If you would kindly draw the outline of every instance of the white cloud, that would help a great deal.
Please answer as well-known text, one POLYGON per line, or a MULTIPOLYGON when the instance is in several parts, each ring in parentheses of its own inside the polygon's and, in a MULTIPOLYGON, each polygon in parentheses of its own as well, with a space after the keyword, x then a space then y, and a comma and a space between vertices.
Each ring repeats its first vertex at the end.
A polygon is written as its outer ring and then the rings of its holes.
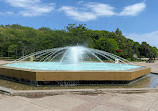
POLYGON ((158 31, 156 31, 152 32, 143 34, 137 34, 133 33, 125 36, 133 40, 141 43, 142 41, 146 41, 148 43, 152 46, 156 46, 158 49, 158 31))
POLYGON ((101 16, 110 16, 115 15, 114 8, 115 10, 115 8, 107 4, 95 3, 91 3, 93 2, 86 4, 86 6, 92 10, 96 15, 101 16))
POLYGON ((20 15, 21 14, 24 16, 36 16, 44 14, 51 12, 54 8, 50 6, 51 7, 45 6, 41 6, 43 7, 38 6, 34 6, 24 11, 20 11, 20 15))
POLYGON ((13 12, 7 11, 9 12, 0 12, 0 15, 13 15, 13 12))
POLYGON ((21 8, 28 7, 30 5, 37 3, 41 2, 39 1, 41 0, 6 0, 6 2, 8 2, 11 6, 16 7, 23 7, 21 8))
POLYGON ((37 16, 42 15, 48 13, 50 13, 53 9, 54 11, 54 3, 46 4, 42 3, 41 0, 6 0, 6 2, 10 4, 10 5, 14 7, 21 8, 24 10, 19 12, 19 13, 24 16, 37 16))
POLYGON ((85 2, 86 1, 79 1, 76 3, 81 4, 85 2))
POLYGON ((110 16, 115 15, 114 10, 113 12, 114 8, 114 7, 109 6, 108 4, 104 4, 94 3, 91 2, 91 3, 86 4, 82 7, 84 8, 77 8, 68 6, 64 6, 59 9, 60 11, 64 11, 66 14, 66 15, 71 17, 76 20, 83 21, 94 20, 100 16, 110 16))
POLYGON ((124 7, 123 11, 118 15, 122 16, 135 16, 139 14, 141 12, 146 8, 146 4, 144 3, 136 3, 138 4, 131 5, 124 7))
POLYGON ((59 9, 59 10, 64 12, 66 15, 71 17, 76 20, 83 21, 94 20, 98 18, 99 17, 104 16, 108 17, 106 16, 135 16, 139 14, 141 12, 146 8, 145 2, 139 3, 132 5, 124 7, 124 9, 119 13, 117 13, 113 10, 115 10, 115 7, 113 7, 107 4, 100 3, 94 2, 90 2, 86 3, 83 1, 79 1, 78 3, 79 7, 63 6, 59 9))
MULTIPOLYGON (((101 3, 95 2, 91 2, 79 1, 77 2, 78 6, 79 7, 63 6, 59 9, 59 10, 63 11, 66 15, 71 17, 76 20, 83 21, 94 20, 98 18, 98 17, 105 16, 133 16, 137 15, 141 12, 146 8, 145 2, 139 3, 132 5, 126 6, 120 13, 116 13, 115 11, 115 7, 113 7, 108 4, 101 3)), ((9 6, 15 7, 23 10, 18 12, 23 16, 37 16, 49 13, 54 10, 55 6, 55 3, 43 3, 42 0, 2 0, 9 4, 11 5, 9 6)))
POLYGON ((77 11, 74 7, 62 6, 64 7, 60 8, 60 10, 65 12, 67 16, 69 16, 76 20, 82 21, 95 20, 97 16, 93 13, 91 12, 83 12, 77 11))

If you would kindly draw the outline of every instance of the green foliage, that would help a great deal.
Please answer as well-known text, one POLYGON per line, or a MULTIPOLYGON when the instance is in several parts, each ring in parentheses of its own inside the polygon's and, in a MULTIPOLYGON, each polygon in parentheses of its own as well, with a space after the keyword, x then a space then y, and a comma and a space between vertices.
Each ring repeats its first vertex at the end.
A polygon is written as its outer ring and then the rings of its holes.
POLYGON ((69 24, 66 28, 65 30, 53 30, 47 27, 42 27, 37 30, 33 28, 27 27, 22 26, 17 24, 12 24, 14 25, 0 25, 0 56, 3 57, 12 57, 17 58, 21 56, 23 56, 36 51, 53 48, 60 47, 77 45, 77 44, 106 51, 112 53, 114 53, 125 58, 128 58, 128 60, 135 60, 133 57, 134 54, 138 56, 139 57, 150 57, 154 58, 158 56, 158 50, 156 47, 152 47, 148 44, 146 42, 142 42, 141 44, 130 39, 128 39, 122 35, 122 33, 118 27, 115 32, 111 32, 103 30, 102 31, 96 30, 87 29, 85 24, 78 24, 80 25, 73 24, 69 24), (123 50, 123 52, 117 52, 118 49, 123 50))
POLYGON ((152 58, 156 58, 157 56, 157 52, 158 52, 156 47, 152 47, 148 44, 146 42, 142 42, 140 46, 139 45, 139 49, 140 55, 145 57, 152 58))
POLYGON ((114 39, 110 38, 108 38, 102 37, 98 39, 96 43, 96 48, 100 50, 106 51, 112 53, 116 53, 116 49, 117 51, 119 49, 117 43, 114 39))

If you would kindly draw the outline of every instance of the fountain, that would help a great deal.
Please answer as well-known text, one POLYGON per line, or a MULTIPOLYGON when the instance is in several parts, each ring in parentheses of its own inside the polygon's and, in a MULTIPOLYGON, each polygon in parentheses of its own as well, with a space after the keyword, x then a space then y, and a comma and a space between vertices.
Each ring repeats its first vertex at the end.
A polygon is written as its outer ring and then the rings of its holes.
POLYGON ((37 82, 37 83, 42 81, 46 82, 51 81, 131 81, 135 79, 143 76, 149 73, 150 73, 150 68, 143 67, 141 66, 137 66, 133 64, 127 60, 111 53, 106 52, 95 49, 88 48, 81 46, 74 46, 72 47, 66 47, 49 49, 40 51, 27 55, 16 60, 8 64, 6 64, 0 67, 0 71, 2 76, 7 76, 22 80, 25 80, 37 82))

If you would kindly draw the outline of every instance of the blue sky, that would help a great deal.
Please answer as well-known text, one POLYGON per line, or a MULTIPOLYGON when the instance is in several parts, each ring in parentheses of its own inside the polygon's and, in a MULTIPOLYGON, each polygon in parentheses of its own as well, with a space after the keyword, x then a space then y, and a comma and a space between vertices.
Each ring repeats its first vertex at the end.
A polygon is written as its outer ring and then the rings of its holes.
POLYGON ((24 0, 0 0, 0 24, 6 25, 9 24, 15 24, 17 23, 21 25, 26 26, 32 27, 37 29, 44 26, 53 29, 62 29, 69 24, 73 23, 82 24, 86 24, 87 28, 95 30, 102 30, 115 31, 118 26, 121 30, 125 36, 139 42, 143 41, 147 41, 150 45, 158 47, 158 16, 157 9, 158 11, 157 3, 158 5, 158 0, 80 0, 24 0))

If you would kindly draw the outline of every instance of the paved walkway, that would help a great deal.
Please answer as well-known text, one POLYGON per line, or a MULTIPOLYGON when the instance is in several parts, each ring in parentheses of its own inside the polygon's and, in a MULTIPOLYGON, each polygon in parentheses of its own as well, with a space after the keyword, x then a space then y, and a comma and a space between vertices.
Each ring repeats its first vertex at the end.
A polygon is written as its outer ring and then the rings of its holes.
POLYGON ((0 110, 3 111, 158 111, 158 93, 152 93, 132 94, 118 94, 115 93, 111 94, 107 94, 89 95, 69 94, 59 95, 49 96, 38 98, 29 98, 18 96, 9 96, 0 94, 0 110))
POLYGON ((158 61, 154 62, 156 63, 152 63, 140 62, 133 62, 134 64, 142 66, 146 66, 151 67, 151 72, 156 73, 158 73, 158 61))

